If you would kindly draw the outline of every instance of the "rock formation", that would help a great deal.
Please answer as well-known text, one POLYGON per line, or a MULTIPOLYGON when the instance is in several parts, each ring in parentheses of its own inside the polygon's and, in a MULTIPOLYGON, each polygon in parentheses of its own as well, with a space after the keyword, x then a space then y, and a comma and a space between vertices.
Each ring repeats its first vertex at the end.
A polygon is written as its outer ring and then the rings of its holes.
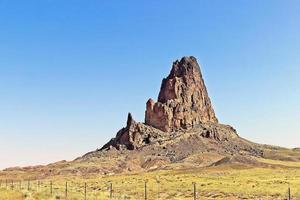
POLYGON ((117 133, 116 137, 110 140, 107 144, 102 147, 102 149, 108 149, 112 147, 114 147, 118 149, 118 150, 123 149, 133 150, 145 145, 149 144, 153 142, 158 138, 162 138, 164 134, 165 133, 153 127, 149 126, 147 126, 141 123, 137 123, 132 117, 131 113, 128 114, 127 122, 127 126, 123 128, 117 133))
POLYGON ((156 103, 151 99, 148 100, 145 116, 145 124, 152 126, 166 132, 174 131, 181 128, 185 129, 205 122, 211 122, 216 123, 218 122, 207 91, 197 60, 193 57, 184 57, 179 61, 175 61, 171 71, 167 78, 163 79, 158 99, 156 103))
MULTIPOLYGON (((171 131, 188 130, 188 129, 207 122, 217 124, 218 122, 211 104, 197 60, 193 57, 184 57, 179 61, 175 61, 169 76, 162 81, 161 89, 156 103, 151 99, 147 102, 147 106, 145 114, 145 124, 135 122, 129 112, 127 122, 127 126, 121 129, 114 138, 100 149, 109 149, 113 147, 117 149, 125 149, 132 150, 137 149, 148 144, 164 140, 166 138, 170 139, 171 131)), ((200 134, 203 137, 215 139, 220 139, 219 133, 212 130, 209 132, 204 132, 200 134)))
MULTIPOLYGON (((90 152, 70 162, 65 161, 59 162, 44 166, 8 169, 2 172, 2 176, 12 175, 25 178, 32 177, 39 179, 49 177, 67 175, 72 175, 87 177, 103 175, 111 175, 117 173, 137 173, 141 171, 166 170, 179 169, 188 169, 188 171, 205 167, 212 167, 223 165, 230 169, 231 167, 236 168, 253 166, 257 167, 266 166, 272 166, 263 162, 255 158, 262 158, 275 160, 292 161, 300 162, 300 151, 297 149, 290 150, 283 148, 267 145, 262 145, 254 143, 240 137, 235 129, 229 125, 219 124, 213 109, 201 74, 199 65, 194 57, 185 57, 178 61, 174 62, 172 69, 168 77, 163 80, 157 103, 150 99, 147 103, 147 107, 145 119, 145 123, 137 123, 129 112, 126 127, 122 128, 117 134, 115 138, 112 139, 100 149, 90 152), (32 173, 31 177, 26 173, 32 173)), ((277 168, 277 164, 273 166, 277 168)))

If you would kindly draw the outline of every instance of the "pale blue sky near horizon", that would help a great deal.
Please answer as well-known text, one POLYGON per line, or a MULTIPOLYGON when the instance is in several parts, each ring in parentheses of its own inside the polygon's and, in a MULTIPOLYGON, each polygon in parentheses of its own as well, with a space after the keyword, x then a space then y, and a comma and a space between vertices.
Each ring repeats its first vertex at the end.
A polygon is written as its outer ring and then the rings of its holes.
POLYGON ((250 1, 236 0, 223 1, 219 0, 163 1, 104 1, 56 0, 32 1, 0 0, 0 168, 41 164, 62 160, 71 160, 88 152, 100 147, 115 135, 117 131, 125 125, 128 111, 138 121, 144 121, 145 104, 149 97, 156 99, 158 94, 162 78, 168 75, 173 61, 187 55, 194 55, 201 65, 202 72, 219 121, 234 126, 241 136, 255 142, 291 147, 300 147, 300 78, 300 1, 292 0, 254 0, 250 1))

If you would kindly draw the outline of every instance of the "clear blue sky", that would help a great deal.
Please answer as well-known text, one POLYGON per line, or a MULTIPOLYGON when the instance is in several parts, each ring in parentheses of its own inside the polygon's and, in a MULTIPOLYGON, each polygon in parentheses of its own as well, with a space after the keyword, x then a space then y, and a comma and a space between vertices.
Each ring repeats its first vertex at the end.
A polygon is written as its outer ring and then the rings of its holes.
POLYGON ((126 123, 127 112, 131 112, 136 120, 143 121, 144 117, 145 103, 149 97, 156 98, 159 90, 161 79, 168 74, 173 61, 185 55, 193 55, 199 60, 213 104, 220 122, 233 125, 243 137, 261 143, 267 143, 290 147, 300 146, 300 23, 300 1, 294 0, 246 0, 164 1, 145 1, 54 0, 18 0, 0 0, 0 168, 19 165, 43 164, 64 159, 69 160, 102 146, 106 142, 126 123))

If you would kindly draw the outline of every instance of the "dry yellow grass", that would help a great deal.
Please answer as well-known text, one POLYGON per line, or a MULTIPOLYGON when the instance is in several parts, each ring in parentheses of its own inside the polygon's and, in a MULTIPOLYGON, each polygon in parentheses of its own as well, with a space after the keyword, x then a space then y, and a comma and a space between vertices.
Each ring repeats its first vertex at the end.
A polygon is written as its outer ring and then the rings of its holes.
POLYGON ((0 191, 0 200, 21 200, 25 199, 24 195, 19 191, 8 190, 3 188, 1 188, 0 191))
POLYGON ((65 199, 65 182, 68 181, 68 199, 84 199, 84 184, 87 183, 87 199, 109 199, 110 191, 110 182, 113 186, 113 199, 134 199, 139 200, 144 199, 145 181, 147 181, 147 194, 148 200, 161 199, 193 199, 193 182, 197 183, 197 196, 201 199, 284 199, 287 195, 288 186, 290 183, 293 198, 300 197, 300 163, 298 162, 288 162, 263 159, 258 160, 270 165, 267 168, 255 167, 249 168, 242 166, 234 165, 230 165, 208 168, 189 169, 181 170, 164 170, 144 173, 94 177, 86 179, 77 177, 56 177, 51 180, 41 180, 39 187, 37 181, 31 181, 29 192, 25 181, 24 181, 21 191, 16 181, 14 190, 0 190, 0 196, 6 195, 7 199, 11 199, 15 195, 14 200, 22 199, 21 193, 27 196, 25 199, 65 199), (53 181, 53 191, 52 196, 50 193, 50 181, 53 181))

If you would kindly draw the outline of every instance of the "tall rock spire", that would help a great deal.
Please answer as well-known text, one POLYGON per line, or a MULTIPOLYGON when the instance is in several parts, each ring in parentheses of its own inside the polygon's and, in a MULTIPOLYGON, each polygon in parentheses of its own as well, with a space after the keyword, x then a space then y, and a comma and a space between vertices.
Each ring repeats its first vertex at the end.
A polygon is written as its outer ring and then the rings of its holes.
POLYGON ((157 102, 151 99, 148 100, 145 115, 145 124, 152 126, 166 132, 177 130, 181 128, 185 129, 204 122, 209 122, 218 123, 215 113, 213 108, 198 64, 196 58, 191 56, 189 57, 183 57, 179 62, 178 60, 174 62, 170 73, 167 78, 163 79, 157 102))
MULTIPOLYGON (((113 139, 112 139, 100 149, 109 149, 113 147, 120 150, 125 149, 132 150, 140 148, 147 145, 165 140, 170 135, 168 132, 184 129, 206 122, 218 123, 218 122, 211 104, 197 60, 193 57, 184 57, 179 61, 175 61, 170 73, 167 78, 163 79, 157 102, 149 98, 145 115, 145 124, 136 122, 130 113, 128 115, 126 127, 122 128, 113 139)), ((217 140, 221 140, 223 136, 220 136, 218 131, 206 129, 201 135, 207 138, 213 138, 217 140)))

